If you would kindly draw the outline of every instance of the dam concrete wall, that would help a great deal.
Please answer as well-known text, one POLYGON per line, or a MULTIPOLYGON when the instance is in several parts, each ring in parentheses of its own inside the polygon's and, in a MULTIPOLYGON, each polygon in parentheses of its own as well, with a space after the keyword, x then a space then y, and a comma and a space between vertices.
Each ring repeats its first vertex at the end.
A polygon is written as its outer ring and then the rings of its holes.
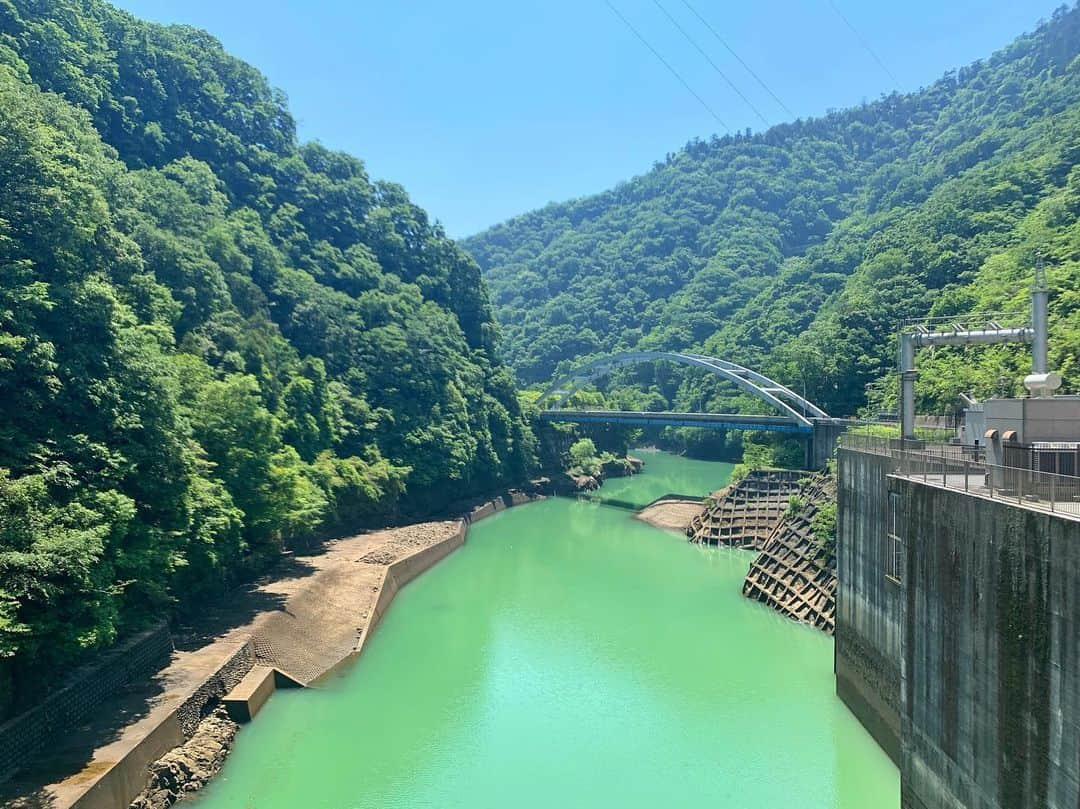
POLYGON ((888 508, 887 478, 892 460, 887 456, 840 449, 838 455, 837 581, 834 666, 837 694, 897 765, 901 763, 901 683, 902 589, 894 580, 886 577, 888 546, 886 524, 888 508))
POLYGON ((839 455, 837 564, 838 576, 835 663, 837 693, 901 768, 901 809, 1076 809, 1080 804, 1080 519, 1036 508, 1020 499, 1006 500, 944 487, 940 481, 895 475, 896 463, 888 454, 841 449, 839 455))
POLYGON ((1080 520, 895 476, 888 481, 890 491, 899 502, 899 529, 904 542, 902 696, 902 806, 906 809, 1077 809, 1080 797, 1080 520))

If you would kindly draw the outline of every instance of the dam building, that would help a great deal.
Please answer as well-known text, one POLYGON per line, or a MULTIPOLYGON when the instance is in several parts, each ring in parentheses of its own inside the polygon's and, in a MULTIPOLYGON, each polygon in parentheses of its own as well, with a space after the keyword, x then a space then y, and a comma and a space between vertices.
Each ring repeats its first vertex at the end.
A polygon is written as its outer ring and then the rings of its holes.
MULTIPOLYGON (((1031 396, 971 403, 958 439, 936 445, 914 440, 911 388, 902 407, 905 429, 900 440, 845 434, 838 451, 838 517, 835 670, 837 693, 901 769, 901 809, 1076 809, 1080 804, 1080 477, 1080 397, 1053 395, 1061 380, 1045 369, 1045 335, 1014 330, 1007 339, 1035 344, 1033 373, 1024 380, 1031 396)), ((899 370, 913 382, 913 352, 903 347, 899 370)), ((924 330, 916 343, 935 345, 935 331, 924 330)), ((951 344, 962 342, 964 329, 949 329, 951 344)))

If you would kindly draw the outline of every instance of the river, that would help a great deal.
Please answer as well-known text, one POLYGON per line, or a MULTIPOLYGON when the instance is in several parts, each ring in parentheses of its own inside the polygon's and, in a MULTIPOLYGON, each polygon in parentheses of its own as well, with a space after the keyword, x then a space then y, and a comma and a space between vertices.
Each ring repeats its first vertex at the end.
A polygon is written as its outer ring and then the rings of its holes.
MULTIPOLYGON (((465 807, 681 807, 841 809, 894 809, 899 803, 899 776, 895 767, 834 695, 831 639, 741 597, 741 582, 752 556, 746 551, 702 548, 638 522, 624 509, 561 498, 510 509, 472 527, 467 544, 401 592, 357 664, 321 689, 277 692, 252 725, 242 729, 229 762, 198 802, 198 809, 465 807)), ((668 492, 703 494, 723 484, 732 467, 647 452, 645 474, 604 484, 601 495, 641 504, 668 492)))

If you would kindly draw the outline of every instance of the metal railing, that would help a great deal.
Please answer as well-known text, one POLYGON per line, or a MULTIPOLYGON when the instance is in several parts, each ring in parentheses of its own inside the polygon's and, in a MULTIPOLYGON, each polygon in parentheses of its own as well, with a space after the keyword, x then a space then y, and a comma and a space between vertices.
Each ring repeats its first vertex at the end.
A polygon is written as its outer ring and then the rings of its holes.
POLYGON ((1027 324, 1030 314, 1026 309, 1006 312, 981 312, 962 315, 954 315, 907 319, 902 321, 899 326, 901 331, 911 327, 922 327, 923 331, 951 329, 955 331, 978 329, 999 329, 1005 326, 1014 326, 1027 324))
POLYGON ((903 440, 896 438, 865 434, 849 431, 840 437, 839 444, 842 448, 858 450, 883 455, 893 455, 900 452, 915 452, 938 458, 981 461, 985 460, 985 446, 954 443, 943 443, 930 440, 903 440))
POLYGON ((1027 468, 994 465, 986 462, 983 447, 955 444, 937 444, 918 447, 918 442, 848 433, 841 437, 841 448, 887 456, 894 462, 889 473, 928 484, 1013 503, 1022 506, 1080 518, 1080 477, 1060 475, 1027 468))

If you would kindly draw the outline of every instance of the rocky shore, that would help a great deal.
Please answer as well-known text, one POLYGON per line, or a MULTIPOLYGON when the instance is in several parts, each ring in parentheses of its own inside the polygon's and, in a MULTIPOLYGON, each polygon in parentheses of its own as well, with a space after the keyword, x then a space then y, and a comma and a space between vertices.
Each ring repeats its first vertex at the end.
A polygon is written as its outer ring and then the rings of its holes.
POLYGON ((147 787, 131 804, 131 809, 166 809, 185 797, 203 788, 220 770, 232 748, 239 725, 229 718, 223 706, 219 706, 200 722, 193 736, 185 743, 169 752, 151 766, 147 787))
POLYGON ((530 486, 537 492, 563 496, 569 496, 594 491, 600 488, 605 479, 629 476, 639 473, 644 468, 644 460, 628 455, 624 457, 607 458, 601 464, 597 474, 574 474, 567 472, 557 474, 552 477, 543 477, 530 482, 530 486))

